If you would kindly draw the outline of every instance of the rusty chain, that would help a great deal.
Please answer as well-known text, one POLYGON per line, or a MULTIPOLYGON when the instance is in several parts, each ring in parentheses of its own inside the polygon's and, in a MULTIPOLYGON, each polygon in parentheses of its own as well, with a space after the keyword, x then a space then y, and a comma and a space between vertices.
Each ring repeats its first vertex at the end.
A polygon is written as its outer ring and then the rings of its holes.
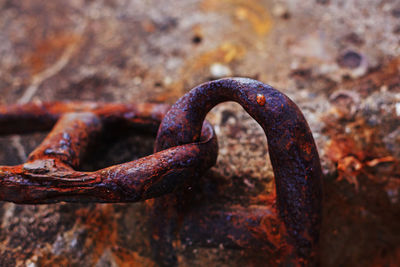
POLYGON ((100 202, 133 202, 155 197, 171 192, 182 177, 196 170, 208 169, 214 164, 217 152, 216 140, 210 124, 206 123, 203 132, 203 140, 199 142, 175 147, 154 154, 138 160, 114 166, 93 172, 82 172, 73 170, 78 166, 90 142, 107 124, 118 123, 128 123, 134 126, 147 126, 158 125, 169 107, 165 105, 151 104, 125 105, 119 104, 73 103, 26 104, 1 108, 0 123, 2 127, 0 131, 2 134, 15 132, 20 133, 33 130, 44 130, 50 127, 55 123, 54 128, 41 144, 29 156, 27 162, 21 165, 12 167, 0 167, 0 199, 17 203, 30 204, 48 203, 60 201, 74 202, 78 201, 83 202, 93 201, 100 202))
MULTIPOLYGON (((173 195, 187 179, 199 177, 215 164, 218 152, 217 140, 212 126, 204 120, 207 113, 218 103, 232 101, 239 103, 263 128, 267 137, 271 162, 274 170, 276 189, 276 203, 257 210, 239 210, 230 214, 228 224, 225 219, 227 214, 212 216, 212 220, 221 220, 223 230, 207 227, 207 220, 199 220, 199 214, 186 214, 179 236, 186 237, 192 228, 202 235, 212 235, 216 241, 244 248, 274 251, 286 250, 292 253, 294 265, 317 264, 318 242, 321 219, 322 192, 321 169, 318 153, 309 127, 298 107, 287 97, 275 89, 258 81, 242 78, 228 78, 202 84, 185 95, 171 107, 161 104, 112 104, 85 102, 32 103, 0 107, 0 134, 18 134, 52 129, 43 142, 30 154, 26 163, 16 166, 0 166, 0 200, 24 204, 37 204, 63 201, 72 202, 134 202, 156 197, 154 208, 154 219, 166 222, 154 226, 153 247, 161 265, 176 265, 172 243, 177 231, 176 215, 179 211, 173 203, 179 200, 179 192, 173 195), (159 127, 155 147, 155 153, 140 159, 91 172, 76 171, 92 140, 113 123, 144 127, 159 127)), ((192 233, 191 239, 202 239, 192 233)))

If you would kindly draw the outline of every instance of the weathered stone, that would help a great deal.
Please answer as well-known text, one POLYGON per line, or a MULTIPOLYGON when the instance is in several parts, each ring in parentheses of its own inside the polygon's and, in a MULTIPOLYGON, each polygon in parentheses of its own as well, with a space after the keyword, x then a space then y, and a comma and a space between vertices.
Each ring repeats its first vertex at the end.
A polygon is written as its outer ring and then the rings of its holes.
MULTIPOLYGON (((324 5, 315 5, 315 1, 289 1, 283 4, 291 19, 272 17, 274 1, 201 0, 179 1, 118 1, 0 1, 0 104, 31 101, 84 100, 130 102, 149 101, 172 103, 194 86, 211 78, 210 67, 217 63, 227 67, 234 74, 258 79, 279 89, 288 95, 300 106, 312 129, 318 146, 325 176, 324 222, 321 238, 321 266, 394 266, 400 262, 400 134, 400 120, 398 113, 400 98, 400 60, 399 35, 394 30, 398 22, 395 3, 380 3, 376 1, 320 1, 324 5), (338 65, 337 58, 342 51, 357 50, 369 62, 359 78, 338 65)), ((61 204, 35 206, 0 203, 0 266, 138 266, 156 266, 149 243, 148 207, 152 201, 133 204, 61 204)), ((206 201, 211 209, 227 210, 233 206, 262 205, 274 186, 266 139, 260 127, 237 104, 227 103, 214 108, 208 118, 215 127, 219 140, 220 151, 217 165, 196 185, 198 192, 207 191, 211 195, 199 195, 197 200, 206 201)), ((134 159, 152 153, 153 139, 131 131, 118 137, 105 135, 103 143, 82 165, 82 169, 91 170, 134 159)), ((179 247, 178 263, 182 266, 260 266, 272 260, 262 252, 236 251, 225 248, 179 247)), ((27 136, 0 137, 0 165, 13 165, 23 162, 27 156, 44 138, 44 134, 37 133, 27 136)))

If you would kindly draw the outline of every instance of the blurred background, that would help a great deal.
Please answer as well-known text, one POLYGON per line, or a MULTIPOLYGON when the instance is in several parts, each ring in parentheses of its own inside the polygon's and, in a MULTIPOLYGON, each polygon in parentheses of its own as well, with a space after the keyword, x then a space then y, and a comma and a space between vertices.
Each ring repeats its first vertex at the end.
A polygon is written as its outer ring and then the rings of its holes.
MULTIPOLYGON (((321 236, 321 266, 399 266, 400 256, 400 2, 395 0, 289 0, 285 1, 263 0, 120 0, 22 1, 0 0, 0 105, 33 101, 84 100, 115 102, 152 102, 173 103, 186 92, 202 82, 227 76, 242 76, 257 79, 282 91, 298 104, 308 120, 319 150, 324 174, 324 219, 321 236)), ((0 203, 0 266, 157 266, 151 255, 146 207, 144 203, 126 204, 64 204, 30 206, 0 203)), ((220 151, 217 165, 204 177, 203 186, 213 188, 209 208, 223 210, 234 206, 262 205, 264 197, 273 190, 273 174, 269 161, 266 139, 260 127, 235 103, 224 103, 213 109, 208 118, 215 127, 219 140, 220 151)), ((265 253, 230 250, 223 247, 210 248, 178 246, 178 266, 262 266, 271 261, 265 253)), ((130 160, 152 153, 153 136, 130 133, 105 141, 94 158, 81 168, 95 169, 130 160)), ((0 165, 21 164, 45 136, 42 132, 29 135, 0 137, 0 165)))

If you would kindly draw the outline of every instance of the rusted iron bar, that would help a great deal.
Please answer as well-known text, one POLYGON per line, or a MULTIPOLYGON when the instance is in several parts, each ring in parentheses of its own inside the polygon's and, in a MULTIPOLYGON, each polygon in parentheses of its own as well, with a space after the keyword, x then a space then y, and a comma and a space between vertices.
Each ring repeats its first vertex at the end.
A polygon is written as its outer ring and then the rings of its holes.
POLYGON ((201 141, 164 150, 138 160, 113 166, 93 172, 82 172, 73 170, 79 166, 81 159, 94 136, 102 131, 103 124, 120 122, 137 126, 143 126, 152 127, 159 124, 167 109, 166 105, 151 104, 131 105, 83 103, 48 103, 46 104, 30 104, 21 106, 3 107, 0 110, 1 133, 26 132, 32 131, 28 126, 43 123, 35 128, 44 130, 56 121, 56 125, 40 146, 31 153, 26 163, 15 167, 0 166, 0 200, 26 204, 50 203, 62 201, 75 202, 134 202, 156 197, 173 191, 181 184, 186 177, 190 177, 193 172, 201 173, 215 164, 217 153, 217 141, 211 125, 206 122, 201 141), (21 117, 25 124, 11 123, 21 117))
POLYGON ((97 115, 105 126, 115 123, 126 124, 136 127, 158 127, 163 117, 170 107, 168 104, 154 104, 148 103, 126 104, 86 102, 54 102, 48 103, 29 103, 22 105, 17 104, 8 106, 0 106, 0 135, 15 134, 23 134, 38 131, 46 131, 51 129, 64 113, 89 112, 97 115))
POLYGON ((167 113, 168 106, 152 104, 106 104, 86 102, 52 103, 38 103, 0 107, 0 134, 23 133, 54 128, 38 148, 31 153, 26 163, 14 167, 0 166, 0 200, 29 204, 50 203, 59 201, 80 202, 133 202, 158 197, 152 207, 152 223, 153 227, 152 244, 155 258, 160 265, 172 266, 177 264, 175 253, 176 240, 179 235, 182 244, 220 245, 250 249, 265 250, 271 253, 284 252, 287 263, 304 266, 318 264, 318 242, 321 217, 322 188, 321 183, 321 168, 318 154, 311 132, 301 112, 295 104, 283 94, 271 87, 255 80, 240 78, 229 78, 202 84, 183 96, 167 113), (238 208, 232 211, 212 212, 195 210, 185 206, 193 196, 185 193, 184 186, 192 182, 215 164, 218 151, 217 140, 211 125, 204 120, 207 113, 216 105, 225 101, 237 101, 263 128, 267 136, 271 161, 275 175, 276 199, 269 206, 246 209, 238 208), (81 160, 94 137, 113 125, 121 124, 127 126, 154 128, 160 124, 154 154, 134 161, 91 172, 75 171, 80 166, 81 160), (172 192, 169 196, 160 197, 172 192))
MULTIPOLYGON (((310 129, 303 115, 296 105, 286 96, 270 86, 254 80, 242 78, 229 78, 205 83, 193 89, 176 102, 168 112, 161 123, 156 141, 156 152, 167 148, 198 141, 206 114, 217 104, 227 101, 234 101, 240 104, 263 128, 267 137, 271 162, 274 169, 277 198, 277 215, 283 222, 289 237, 286 242, 293 247, 297 256, 296 263, 302 265, 308 265, 317 261, 316 257, 321 219, 322 191, 322 175, 319 157, 310 129)), ((179 224, 172 222, 185 214, 177 214, 179 209, 175 206, 167 203, 182 203, 182 197, 177 197, 174 201, 171 197, 156 199, 156 206, 159 206, 155 215, 158 221, 173 221, 169 224, 155 226, 155 232, 159 242, 165 242, 164 247, 168 247, 168 243, 172 242, 175 232, 179 231, 179 224)), ((169 244, 169 253, 173 252, 172 245, 169 244)), ((264 235, 265 242, 268 243, 268 236, 264 235)), ((171 264, 175 259, 171 258, 167 264, 171 264)), ((167 253, 160 251, 164 258, 167 253)))
POLYGON ((75 113, 67 113, 60 118, 53 129, 41 144, 28 157, 28 163, 23 166, 27 170, 29 165, 39 165, 36 163, 48 160, 57 161, 58 169, 59 169, 64 165, 63 169, 77 168, 80 166, 80 162, 84 155, 89 145, 91 138, 100 133, 102 129, 102 124, 98 116, 89 112, 79 112, 75 113))

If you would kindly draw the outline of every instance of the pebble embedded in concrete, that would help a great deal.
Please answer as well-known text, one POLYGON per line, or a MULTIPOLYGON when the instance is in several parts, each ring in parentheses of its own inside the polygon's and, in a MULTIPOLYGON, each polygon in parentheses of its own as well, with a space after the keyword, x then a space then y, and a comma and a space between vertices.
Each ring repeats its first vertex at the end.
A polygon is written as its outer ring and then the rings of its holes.
POLYGON ((232 73, 231 69, 227 66, 220 63, 215 63, 210 66, 210 71, 212 78, 220 78, 230 76, 232 75, 232 73))
POLYGON ((398 116, 400 116, 400 102, 399 102, 397 104, 396 102, 395 108, 397 117, 398 116))

